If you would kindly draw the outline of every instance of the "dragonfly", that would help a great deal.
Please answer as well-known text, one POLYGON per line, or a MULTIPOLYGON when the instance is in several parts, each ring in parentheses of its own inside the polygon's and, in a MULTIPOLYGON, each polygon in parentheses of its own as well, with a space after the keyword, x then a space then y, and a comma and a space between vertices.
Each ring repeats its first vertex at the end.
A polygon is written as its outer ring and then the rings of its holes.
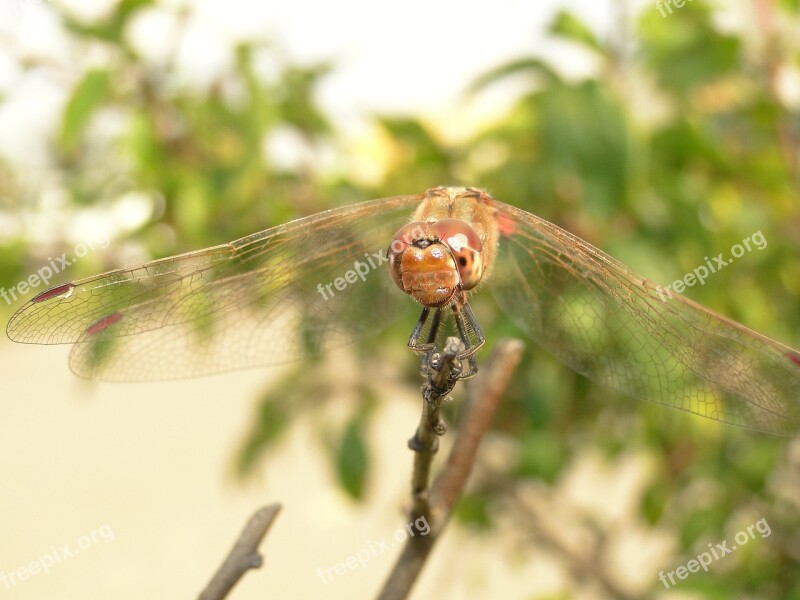
POLYGON ((658 286, 592 245, 552 223, 473 188, 438 187, 419 194, 378 199, 315 214, 220 245, 109 272, 53 287, 32 298, 11 317, 6 332, 13 341, 38 344, 72 344, 69 366, 80 377, 110 381, 164 380, 205 375, 302 359, 371 335, 422 304, 422 313, 408 341, 413 350, 428 356, 435 347, 441 324, 451 316, 464 343, 465 377, 476 368, 475 355, 486 338, 468 304, 473 294, 491 294, 508 317, 527 335, 572 369, 599 384, 633 398, 657 403, 741 427, 784 436, 800 435, 800 353, 674 292, 664 295, 658 286))

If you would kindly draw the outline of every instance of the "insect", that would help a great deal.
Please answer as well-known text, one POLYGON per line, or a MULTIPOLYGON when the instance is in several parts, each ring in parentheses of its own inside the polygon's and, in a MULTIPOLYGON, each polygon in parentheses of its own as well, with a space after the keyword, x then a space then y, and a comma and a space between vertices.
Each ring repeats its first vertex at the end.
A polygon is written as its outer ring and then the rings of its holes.
POLYGON ((408 345, 425 356, 432 350, 444 316, 452 314, 465 345, 466 377, 477 367, 475 356, 486 337, 467 301, 472 294, 490 293, 510 319, 554 356, 592 380, 630 396, 684 410, 738 426, 783 435, 800 434, 800 353, 677 294, 662 295, 658 287, 590 244, 543 219, 495 199, 478 189, 440 187, 415 195, 391 197, 327 211, 266 230, 229 243, 63 284, 41 293, 22 306, 7 325, 8 336, 17 342, 47 344, 73 343, 69 366, 78 376, 115 381, 174 379, 290 361, 371 335, 387 323, 409 316, 415 300, 424 307, 408 345))

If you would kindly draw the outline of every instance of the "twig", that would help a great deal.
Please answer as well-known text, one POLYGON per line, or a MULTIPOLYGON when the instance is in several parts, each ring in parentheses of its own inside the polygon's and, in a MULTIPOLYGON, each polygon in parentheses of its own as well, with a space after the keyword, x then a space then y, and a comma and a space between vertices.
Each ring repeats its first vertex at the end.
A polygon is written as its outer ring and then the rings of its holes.
POLYGON ((259 568, 263 561, 261 556, 258 552, 258 547, 274 521, 282 507, 278 502, 261 508, 252 515, 228 555, 203 592, 199 596, 198 600, 223 600, 245 573, 249 569, 259 568))
POLYGON ((430 508, 428 496, 428 488, 430 476, 430 469, 434 455, 438 452, 439 439, 446 431, 446 425, 440 416, 441 402, 455 386, 461 365, 457 357, 465 348, 464 343, 459 338, 449 337, 441 354, 435 354, 428 365, 428 380, 422 385, 422 411, 419 425, 414 435, 408 442, 409 448, 415 452, 412 480, 412 520, 424 516, 430 519, 430 508))
POLYGON ((494 414, 513 373, 518 365, 525 345, 519 340, 505 339, 498 342, 484 367, 482 377, 478 377, 468 389, 468 399, 460 430, 445 466, 434 483, 432 490, 433 508, 448 516, 458 498, 469 475, 482 437, 491 424, 494 414))
POLYGON ((553 515, 558 512, 545 504, 552 501, 539 495, 536 502, 524 501, 518 492, 511 495, 512 502, 523 517, 531 522, 522 529, 533 539, 558 554, 564 559, 566 567, 572 574, 576 582, 589 580, 602 586, 611 597, 621 600, 646 599, 652 596, 639 594, 633 597, 604 572, 602 558, 607 552, 608 537, 599 534, 595 544, 582 543, 577 545, 566 540, 562 532, 564 528, 553 515))
POLYGON ((407 597, 423 566, 435 542, 441 534, 450 517, 453 508, 469 476, 480 441, 490 426, 495 412, 505 389, 522 356, 523 344, 518 340, 500 340, 468 391, 468 397, 459 431, 444 467, 433 483, 430 494, 430 533, 425 536, 409 537, 377 600, 401 600, 407 597))

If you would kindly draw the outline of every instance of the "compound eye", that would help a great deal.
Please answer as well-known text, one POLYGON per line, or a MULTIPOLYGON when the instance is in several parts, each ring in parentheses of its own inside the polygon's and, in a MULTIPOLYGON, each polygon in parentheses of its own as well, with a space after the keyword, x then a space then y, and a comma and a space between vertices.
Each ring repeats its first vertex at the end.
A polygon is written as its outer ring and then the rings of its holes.
POLYGON ((443 219, 432 224, 431 229, 441 241, 448 246, 455 261, 460 277, 462 290, 470 290, 477 286, 481 279, 484 268, 482 257, 482 244, 480 238, 472 227, 464 221, 457 219, 443 219))
POLYGON ((397 230, 393 237, 392 241, 389 248, 389 253, 400 254, 406 247, 415 243, 421 240, 428 240, 433 241, 436 237, 430 232, 430 228, 427 223, 419 222, 411 222, 397 230))
POLYGON ((390 267, 390 273, 394 283, 401 289, 405 289, 402 283, 401 260, 403 255, 408 247, 421 240, 426 239, 433 239, 433 235, 429 232, 427 224, 420 222, 412 222, 400 228, 400 229, 395 233, 387 251, 390 267))

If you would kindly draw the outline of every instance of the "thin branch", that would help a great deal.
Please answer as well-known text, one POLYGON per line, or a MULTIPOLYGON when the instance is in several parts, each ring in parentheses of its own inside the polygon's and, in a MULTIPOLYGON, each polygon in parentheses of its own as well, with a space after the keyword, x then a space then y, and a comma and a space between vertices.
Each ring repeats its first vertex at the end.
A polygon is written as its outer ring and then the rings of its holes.
POLYGON ((401 600, 407 597, 426 561, 435 542, 441 535, 471 471, 480 441, 490 426, 495 412, 505 389, 522 356, 523 344, 518 340, 499 340, 491 355, 468 390, 468 397, 459 431, 444 467, 433 483, 430 494, 429 518, 430 530, 429 535, 409 537, 403 549, 377 600, 401 600))
POLYGON ((530 538, 545 546, 562 557, 568 570, 576 581, 590 581, 603 587, 609 596, 621 600, 634 600, 634 598, 650 599, 650 595, 632 595, 619 586, 603 569, 603 558, 607 553, 608 537, 598 532, 594 544, 589 544, 584 541, 578 544, 568 541, 563 534, 564 526, 553 516, 558 513, 546 503, 552 503, 551 499, 546 498, 540 494, 536 496, 536 502, 525 501, 518 492, 511 495, 512 502, 522 515, 521 519, 527 518, 529 522, 523 529, 530 538))
POLYGON ((258 552, 258 548, 282 507, 278 502, 263 507, 256 511, 251 517, 223 563, 197 600, 221 600, 225 598, 240 579, 248 570, 261 567, 263 561, 262 557, 258 552))
POLYGON ((433 508, 435 512, 440 512, 448 517, 464 486, 472 468, 477 450, 483 435, 490 427, 494 414, 507 386, 521 359, 524 345, 519 339, 505 339, 498 342, 484 367, 481 377, 476 377, 475 381, 468 387, 468 399, 461 426, 446 464, 434 483, 432 491, 433 508))
POLYGON ((430 477, 430 469, 434 456, 438 450, 439 442, 438 438, 446 433, 446 425, 440 415, 441 404, 456 384, 461 365, 457 357, 465 350, 464 344, 458 337, 449 337, 441 354, 435 354, 428 365, 428 380, 422 385, 422 411, 419 425, 414 435, 408 442, 409 448, 415 452, 412 480, 412 520, 423 516, 430 519, 430 508, 428 496, 428 489, 430 477))

